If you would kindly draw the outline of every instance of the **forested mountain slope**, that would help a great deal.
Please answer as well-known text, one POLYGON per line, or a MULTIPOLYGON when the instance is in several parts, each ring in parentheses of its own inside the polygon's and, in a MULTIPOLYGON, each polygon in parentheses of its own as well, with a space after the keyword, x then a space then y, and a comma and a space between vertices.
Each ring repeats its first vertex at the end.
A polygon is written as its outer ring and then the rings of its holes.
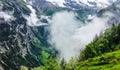
POLYGON ((100 34, 102 35, 100 37, 96 36, 94 40, 94 41, 87 45, 85 49, 84 49, 80 55, 80 58, 77 60, 76 60, 72 58, 71 59, 67 64, 64 60, 64 59, 62 60, 60 64, 59 63, 56 59, 53 58, 49 59, 47 63, 43 66, 37 67, 39 68, 35 68, 32 70, 119 70, 120 68, 120 24, 116 25, 112 24, 114 25, 110 28, 108 30, 107 28, 104 34, 100 34))

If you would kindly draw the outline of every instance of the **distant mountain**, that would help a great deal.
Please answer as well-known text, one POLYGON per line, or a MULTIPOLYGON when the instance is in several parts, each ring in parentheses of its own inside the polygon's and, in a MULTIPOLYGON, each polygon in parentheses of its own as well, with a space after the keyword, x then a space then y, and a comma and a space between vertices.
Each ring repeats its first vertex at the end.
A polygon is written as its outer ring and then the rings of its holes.
POLYGON ((85 8, 91 8, 98 9, 105 8, 111 5, 112 3, 118 1, 116 0, 104 0, 106 1, 100 0, 25 0, 23 1, 29 2, 29 3, 37 6, 38 9, 38 6, 40 10, 46 8, 57 7, 68 8, 74 10, 79 10, 85 8))
POLYGON ((98 0, 25 0, 25 1, 33 6, 35 7, 33 8, 35 8, 40 12, 43 14, 48 15, 49 15, 49 16, 58 11, 65 10, 71 10, 77 12, 80 17, 82 13, 82 15, 84 15, 81 19, 82 21, 88 17, 88 15, 92 15, 96 14, 100 11, 101 12, 100 10, 102 9, 106 9, 106 8, 114 3, 116 3, 117 0, 104 0, 106 1, 98 0))
POLYGON ((50 2, 54 5, 62 7, 67 7, 76 8, 73 6, 77 6, 75 7, 79 6, 83 6, 92 7, 97 8, 95 7, 100 8, 104 8, 110 5, 117 0, 103 0, 105 1, 101 0, 45 0, 49 2, 50 2))

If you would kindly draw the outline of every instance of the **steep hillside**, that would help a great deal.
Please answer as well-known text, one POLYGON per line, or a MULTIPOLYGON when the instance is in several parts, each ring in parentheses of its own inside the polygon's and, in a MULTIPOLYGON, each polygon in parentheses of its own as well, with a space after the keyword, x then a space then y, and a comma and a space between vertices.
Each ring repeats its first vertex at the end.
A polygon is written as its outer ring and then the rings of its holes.
POLYGON ((22 64, 23 65, 30 67, 35 67, 41 65, 43 65, 50 56, 53 57, 55 57, 55 50, 52 50, 55 48, 51 48, 49 44, 48 44, 46 39, 47 35, 45 31, 44 30, 44 26, 42 27, 31 27, 27 25, 27 21, 24 17, 23 15, 29 16, 31 12, 31 10, 27 7, 25 2, 22 0, 15 0, 17 1, 11 0, 1 0, 0 3, 0 70, 4 69, 7 70, 18 70, 22 64), (50 55, 51 53, 52 55, 52 56, 50 55))
POLYGON ((93 58, 89 58, 89 59, 78 63, 77 66, 78 64, 77 68, 78 66, 78 70, 119 70, 120 68, 120 50, 117 50, 117 51, 106 53, 99 56, 93 58))
POLYGON ((120 29, 119 31, 120 27, 120 23, 119 25, 115 25, 113 24, 112 28, 107 29, 103 35, 102 33, 100 37, 97 37, 96 35, 96 37, 93 42, 92 42, 88 45, 86 47, 82 52, 80 55, 80 58, 78 60, 71 58, 71 59, 67 64, 64 60, 64 59, 62 60, 60 64, 59 63, 54 57, 52 60, 52 58, 48 60, 46 64, 43 66, 37 67, 39 68, 35 68, 32 70, 119 70, 120 68, 120 35, 119 37, 120 29))
POLYGON ((81 55, 82 60, 83 59, 86 59, 94 57, 102 54, 108 52, 114 51, 120 49, 120 25, 119 23, 116 27, 113 23, 113 25, 111 29, 107 29, 105 33, 103 35, 102 33, 100 37, 98 37, 96 36, 95 40, 86 46, 86 47, 83 51, 81 55))
POLYGON ((51 59, 49 60, 49 64, 47 64, 44 66, 43 66, 36 68, 32 69, 35 70, 119 70, 120 68, 120 50, 117 50, 117 51, 106 53, 96 57, 87 59, 88 60, 83 61, 79 61, 77 62, 73 60, 75 59, 73 59, 67 64, 63 62, 60 62, 64 64, 59 64, 55 59, 51 59))

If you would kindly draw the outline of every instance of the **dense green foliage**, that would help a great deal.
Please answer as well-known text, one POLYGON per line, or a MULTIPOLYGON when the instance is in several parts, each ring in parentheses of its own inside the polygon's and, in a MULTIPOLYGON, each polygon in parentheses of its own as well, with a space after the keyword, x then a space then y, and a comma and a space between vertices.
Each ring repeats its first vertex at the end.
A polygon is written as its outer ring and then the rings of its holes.
POLYGON ((45 65, 37 68, 32 69, 35 70, 62 70, 61 66, 60 65, 57 60, 58 59, 54 59, 50 58, 45 65))
POLYGON ((120 43, 119 45, 120 41, 120 24, 116 26, 113 24, 113 27, 109 29, 108 28, 104 34, 100 34, 102 35, 100 37, 96 37, 96 39, 91 43, 86 46, 86 47, 82 52, 81 57, 80 55, 81 59, 86 59, 91 58, 96 56, 101 55, 104 53, 114 51, 120 49, 120 43))
POLYGON ((32 70, 62 70, 60 69, 65 70, 119 70, 120 68, 120 50, 118 50, 118 51, 106 53, 100 56, 95 57, 93 58, 89 58, 89 59, 84 61, 80 61, 76 62, 76 61, 72 59, 71 61, 70 59, 70 62, 66 64, 63 64, 65 65, 60 67, 60 64, 59 66, 57 61, 53 61, 56 59, 50 59, 48 64, 45 64, 45 66, 37 67, 39 68, 35 68, 32 70))
POLYGON ((118 51, 106 53, 96 57, 87 59, 87 60, 79 62, 77 68, 78 66, 79 70, 119 70, 120 68, 120 50, 118 50, 118 51))
POLYGON ((45 62, 46 64, 46 62, 49 58, 50 57, 55 57, 56 55, 56 53, 53 47, 50 47, 50 46, 47 41, 45 37, 44 36, 44 32, 46 34, 44 30, 44 27, 39 27, 35 28, 31 28, 31 29, 34 33, 35 36, 31 43, 31 49, 30 47, 32 54, 33 52, 34 57, 35 55, 42 66, 45 62))
POLYGON ((32 69, 35 70, 119 70, 120 68, 120 50, 118 50, 118 51, 106 53, 102 55, 92 58, 86 59, 88 60, 80 61, 76 61, 73 59, 70 60, 69 63, 63 63, 62 65, 58 63, 55 59, 51 59, 47 61, 49 62, 44 65, 46 66, 42 66, 32 69))
POLYGON ((71 58, 71 59, 67 64, 64 60, 64 58, 61 62, 60 64, 56 59, 52 59, 52 58, 47 61, 44 66, 36 67, 38 68, 33 68, 33 70, 119 70, 120 68, 120 42, 119 44, 120 40, 120 24, 118 25, 113 25, 112 28, 106 30, 104 34, 100 34, 102 35, 99 37, 96 36, 95 40, 86 46, 86 47, 81 54, 79 59, 78 60, 71 58), (82 60, 81 58, 82 56, 82 60))

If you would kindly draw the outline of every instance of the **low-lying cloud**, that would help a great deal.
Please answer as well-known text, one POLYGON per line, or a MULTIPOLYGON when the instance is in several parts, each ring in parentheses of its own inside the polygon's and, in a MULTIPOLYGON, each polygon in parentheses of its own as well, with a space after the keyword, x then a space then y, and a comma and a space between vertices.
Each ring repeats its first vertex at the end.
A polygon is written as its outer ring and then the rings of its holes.
POLYGON ((112 15, 111 13, 107 14, 106 14, 101 18, 96 17, 98 16, 94 16, 93 20, 90 22, 86 22, 88 23, 84 24, 75 18, 76 14, 72 12, 68 12, 66 11, 64 12, 60 12, 55 14, 52 18, 52 22, 49 30, 50 30, 49 42, 59 51, 59 56, 57 57, 61 60, 63 58, 68 62, 71 58, 72 57, 76 57, 80 54, 80 50, 82 49, 96 37, 94 36, 101 34, 99 33, 104 32, 108 25, 107 26, 107 22, 112 15))

